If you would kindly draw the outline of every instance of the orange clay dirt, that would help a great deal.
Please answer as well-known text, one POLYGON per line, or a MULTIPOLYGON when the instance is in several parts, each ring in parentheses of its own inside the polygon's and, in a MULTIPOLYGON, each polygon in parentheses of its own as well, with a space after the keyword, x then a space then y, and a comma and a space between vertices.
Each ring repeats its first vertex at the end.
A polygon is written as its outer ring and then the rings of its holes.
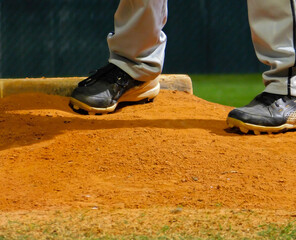
POLYGON ((225 121, 227 114, 233 108, 208 102, 183 92, 161 91, 160 95, 151 104, 128 106, 120 109, 114 114, 95 116, 77 115, 68 106, 68 98, 64 97, 35 94, 14 95, 0 100, 0 131, 1 135, 0 146, 0 210, 5 211, 39 209, 86 208, 145 208, 161 206, 184 206, 196 208, 212 208, 219 205, 225 208, 270 209, 280 209, 293 210, 296 206, 296 167, 295 140, 296 132, 291 132, 269 135, 242 135, 227 128, 225 121))

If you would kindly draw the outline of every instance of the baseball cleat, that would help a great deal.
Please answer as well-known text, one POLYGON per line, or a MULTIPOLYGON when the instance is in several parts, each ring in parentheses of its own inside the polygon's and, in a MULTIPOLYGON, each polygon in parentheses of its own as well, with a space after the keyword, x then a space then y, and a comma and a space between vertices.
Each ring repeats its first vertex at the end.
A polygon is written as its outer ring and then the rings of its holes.
POLYGON ((114 112, 119 103, 124 102, 151 102, 158 94, 160 90, 160 85, 158 79, 150 80, 152 81, 143 82, 135 80, 122 70, 109 62, 109 64, 98 70, 92 75, 78 84, 78 87, 74 89, 70 99, 70 105, 74 111, 79 112, 80 110, 88 112, 88 114, 107 113, 114 112))
POLYGON ((296 129, 296 97, 283 95, 274 94, 263 92, 257 96, 247 105, 243 107, 237 108, 231 111, 228 115, 227 119, 227 123, 230 128, 237 127, 242 133, 248 133, 250 130, 254 132, 254 134, 258 135, 262 133, 267 133, 269 134, 274 133, 281 132, 292 129, 296 129))

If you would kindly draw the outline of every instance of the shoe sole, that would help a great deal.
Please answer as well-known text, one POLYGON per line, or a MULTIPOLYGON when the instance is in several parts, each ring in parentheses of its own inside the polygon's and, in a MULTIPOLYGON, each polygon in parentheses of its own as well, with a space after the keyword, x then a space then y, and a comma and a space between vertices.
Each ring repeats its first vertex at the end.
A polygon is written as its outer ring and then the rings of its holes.
POLYGON ((255 135, 259 135, 262 133, 269 133, 267 134, 282 132, 286 130, 296 129, 296 127, 295 125, 286 123, 282 125, 278 126, 263 126, 246 123, 245 123, 242 121, 229 117, 228 117, 226 121, 229 127, 232 128, 236 127, 239 128, 241 132, 247 134, 250 130, 254 132, 255 135))
POLYGON ((96 108, 88 105, 76 99, 71 97, 70 100, 70 105, 73 109, 75 111, 83 110, 88 112, 89 115, 101 114, 114 112, 118 104, 124 102, 140 102, 144 100, 146 101, 144 102, 151 102, 159 93, 160 89, 160 85, 158 79, 154 79, 154 80, 147 82, 146 82, 140 86, 135 87, 131 89, 130 89, 121 96, 115 104, 106 108, 96 108))

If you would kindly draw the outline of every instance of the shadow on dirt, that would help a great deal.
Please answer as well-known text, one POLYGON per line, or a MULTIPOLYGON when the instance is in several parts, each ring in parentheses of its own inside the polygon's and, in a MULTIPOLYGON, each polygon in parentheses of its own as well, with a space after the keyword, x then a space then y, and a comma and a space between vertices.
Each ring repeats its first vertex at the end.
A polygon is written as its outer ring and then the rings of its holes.
POLYGON ((7 148, 29 145, 51 139, 55 136, 61 134, 65 131, 86 130, 101 130, 125 128, 130 129, 135 128, 144 129, 148 128, 153 129, 159 128, 176 130, 181 129, 204 129, 216 135, 229 135, 223 130, 227 127, 225 121, 219 120, 197 119, 144 119, 122 120, 118 119, 114 120, 110 119, 100 119, 100 116, 96 116, 97 119, 78 116, 73 115, 73 117, 54 116, 41 116, 28 114, 6 113, 2 113, 0 117, 0 133, 1 137, 0 142, 0 150, 9 149, 7 148))
MULTIPOLYGON (((125 128, 130 129, 136 128, 141 129, 170 129, 174 130, 183 129, 202 129, 212 134, 222 136, 239 136, 239 134, 231 134, 225 130, 227 126, 224 120, 202 117, 198 117, 193 113, 185 117, 182 113, 176 112, 167 116, 160 112, 158 117, 158 112, 155 117, 149 116, 146 117, 145 112, 140 114, 136 119, 132 113, 128 116, 121 113, 127 105, 119 105, 116 115, 99 116, 83 116, 73 112, 71 108, 68 106, 69 98, 58 96, 35 94, 27 94, 25 95, 16 95, 1 99, 0 110, 0 150, 8 149, 13 147, 26 146, 51 139, 58 135, 62 134, 66 131, 85 130, 94 130, 121 129, 125 128)), ((167 112, 170 112, 171 105, 168 105, 167 112)), ((147 113, 151 109, 148 104, 147 113)))

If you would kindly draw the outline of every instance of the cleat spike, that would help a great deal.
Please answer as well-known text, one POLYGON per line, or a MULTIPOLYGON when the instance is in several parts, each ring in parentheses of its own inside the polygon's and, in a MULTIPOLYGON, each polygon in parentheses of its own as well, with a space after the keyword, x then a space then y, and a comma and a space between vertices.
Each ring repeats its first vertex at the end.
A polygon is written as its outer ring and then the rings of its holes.
POLYGON ((88 112, 89 115, 96 115, 96 113, 94 112, 88 112))
POLYGON ((247 134, 249 130, 247 128, 243 127, 239 127, 240 131, 246 134, 247 134))
POLYGON ((148 103, 154 102, 154 98, 150 99, 149 99, 145 102, 148 103))
POLYGON ((73 105, 73 109, 78 110, 80 109, 77 105, 73 105))
POLYGON ((260 135, 262 133, 258 130, 253 130, 254 134, 256 135, 260 135))

